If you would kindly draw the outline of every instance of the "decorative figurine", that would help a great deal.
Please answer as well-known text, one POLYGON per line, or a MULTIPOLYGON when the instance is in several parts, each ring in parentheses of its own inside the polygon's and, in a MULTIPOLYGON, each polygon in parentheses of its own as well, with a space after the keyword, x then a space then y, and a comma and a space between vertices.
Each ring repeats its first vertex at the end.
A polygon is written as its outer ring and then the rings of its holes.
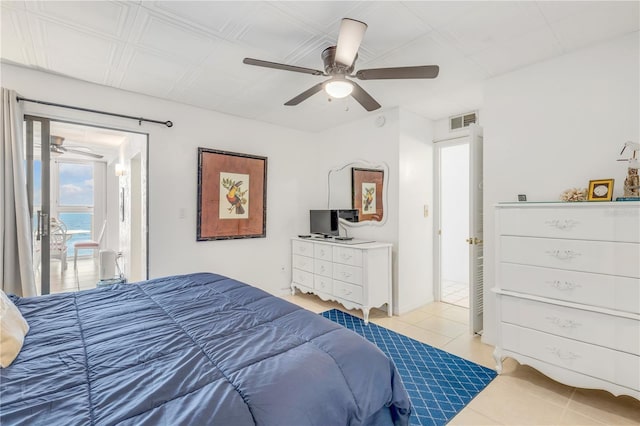
POLYGON ((585 201, 587 198, 587 188, 571 188, 566 190, 561 194, 560 199, 567 202, 585 201))
POLYGON ((631 157, 617 160, 620 161, 628 161, 628 174, 624 182, 624 198, 628 199, 629 198, 640 200, 640 177, 637 170, 640 168, 640 160, 638 154, 640 150, 640 144, 629 141, 625 143, 625 144, 620 154, 621 156, 628 147, 632 152, 631 157))

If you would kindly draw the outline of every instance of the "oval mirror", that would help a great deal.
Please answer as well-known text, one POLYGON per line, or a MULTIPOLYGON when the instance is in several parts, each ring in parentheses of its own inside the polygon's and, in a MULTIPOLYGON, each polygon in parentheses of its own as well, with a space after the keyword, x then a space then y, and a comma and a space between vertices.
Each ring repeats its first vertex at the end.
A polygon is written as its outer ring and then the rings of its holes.
POLYGON ((386 221, 386 216, 384 210, 387 204, 387 193, 388 167, 386 163, 382 162, 375 163, 363 160, 355 160, 345 164, 331 169, 328 173, 328 209, 336 209, 340 211, 340 222, 345 225, 352 226, 383 225, 386 221))

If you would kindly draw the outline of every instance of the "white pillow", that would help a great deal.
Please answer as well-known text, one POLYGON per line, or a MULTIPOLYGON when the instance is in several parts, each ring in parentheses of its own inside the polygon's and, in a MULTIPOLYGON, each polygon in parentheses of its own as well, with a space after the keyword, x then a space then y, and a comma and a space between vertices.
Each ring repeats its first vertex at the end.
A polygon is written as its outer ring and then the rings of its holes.
POLYGON ((0 291, 0 366, 3 368, 8 367, 16 358, 22 347, 25 335, 29 332, 29 325, 13 302, 7 296, 1 289, 0 291))

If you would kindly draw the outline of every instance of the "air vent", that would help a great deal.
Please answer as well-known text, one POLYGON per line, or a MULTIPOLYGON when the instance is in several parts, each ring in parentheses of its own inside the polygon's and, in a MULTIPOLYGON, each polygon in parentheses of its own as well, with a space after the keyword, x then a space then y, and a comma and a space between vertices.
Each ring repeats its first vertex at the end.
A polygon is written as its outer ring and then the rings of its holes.
POLYGON ((477 113, 475 112, 468 113, 452 117, 450 117, 450 131, 461 129, 468 126, 473 123, 477 123, 477 113))

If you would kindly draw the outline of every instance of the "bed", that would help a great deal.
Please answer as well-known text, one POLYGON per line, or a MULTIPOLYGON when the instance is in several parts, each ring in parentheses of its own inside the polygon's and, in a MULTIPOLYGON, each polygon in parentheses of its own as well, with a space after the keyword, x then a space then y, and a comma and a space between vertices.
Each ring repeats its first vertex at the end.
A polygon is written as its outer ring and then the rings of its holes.
POLYGON ((21 351, 13 364, 0 370, 0 424, 129 425, 207 425, 313 425, 408 424, 411 407, 407 393, 392 362, 376 347, 356 334, 320 316, 251 286, 223 276, 209 273, 199 273, 151 280, 136 284, 121 284, 93 290, 28 298, 11 297, 31 327, 21 351))

